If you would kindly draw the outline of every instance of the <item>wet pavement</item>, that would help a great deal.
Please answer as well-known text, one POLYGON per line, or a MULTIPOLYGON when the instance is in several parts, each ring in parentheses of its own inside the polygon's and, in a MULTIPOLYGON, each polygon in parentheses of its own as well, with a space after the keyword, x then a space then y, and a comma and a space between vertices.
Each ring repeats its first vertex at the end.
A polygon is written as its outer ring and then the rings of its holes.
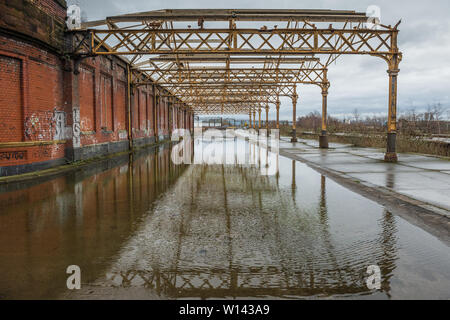
MULTIPOLYGON (((344 187, 300 162, 273 153, 259 145, 239 139, 194 143, 194 164, 174 164, 174 154, 167 148, 106 161, 32 185, 8 185, 0 190, 0 298, 67 299, 140 299, 225 298, 229 299, 365 298, 387 299, 412 298, 450 299, 450 250, 448 242, 419 228, 381 205, 344 187), (82 270, 82 290, 72 292, 66 288, 66 267, 77 264, 82 270), (370 290, 366 284, 369 265, 378 265, 381 271, 381 290, 370 290)), ((315 151, 304 145, 304 156, 314 156, 315 151)))
POLYGON ((330 143, 330 150, 319 150, 317 141, 300 139, 298 143, 294 144, 290 143, 288 138, 283 137, 280 148, 296 158, 300 158, 324 168, 340 174, 345 177, 349 177, 368 185, 382 187, 408 197, 418 200, 435 207, 436 212, 450 217, 450 163, 448 159, 430 156, 413 154, 398 154, 399 160, 397 164, 383 162, 384 154, 382 149, 368 148, 357 148, 350 145, 335 143, 330 143))

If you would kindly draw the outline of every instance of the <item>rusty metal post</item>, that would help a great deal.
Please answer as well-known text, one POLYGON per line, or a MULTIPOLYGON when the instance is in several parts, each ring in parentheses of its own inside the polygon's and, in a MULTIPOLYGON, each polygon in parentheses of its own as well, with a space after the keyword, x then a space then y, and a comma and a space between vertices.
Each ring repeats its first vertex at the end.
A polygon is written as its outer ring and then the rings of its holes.
POLYGON ((159 142, 159 98, 157 94, 156 86, 154 85, 153 84, 154 102, 154 129, 155 141, 158 142, 159 142))
POLYGON ((174 99, 171 97, 169 97, 168 102, 168 129, 170 138, 172 136, 173 128, 173 109, 174 99))
POLYGON ((250 109, 249 114, 249 128, 253 127, 252 126, 252 113, 250 109))
POLYGON ((256 112, 253 108, 252 114, 253 112, 253 129, 257 130, 256 129, 256 112))
POLYGON ((265 110, 266 108, 266 136, 269 136, 269 106, 267 103, 265 110))
POLYGON ((296 143, 294 142, 298 142, 297 138, 296 127, 296 106, 298 97, 296 91, 296 86, 294 86, 294 92, 292 97, 293 111, 293 118, 292 131, 292 135, 291 142, 296 143))
POLYGON ((276 106, 276 129, 280 130, 279 129, 280 127, 279 124, 279 116, 280 102, 279 97, 277 97, 276 106))
POLYGON ((261 107, 259 107, 258 110, 258 130, 261 129, 261 107))
POLYGON ((388 64, 389 66, 388 72, 389 76, 389 95, 388 118, 387 148, 385 156, 385 162, 397 162, 398 160, 396 149, 397 121, 397 82, 399 71, 399 64, 402 58, 401 54, 399 54, 397 46, 397 33, 393 33, 391 41, 392 41, 391 49, 393 54, 391 56, 388 64))
MULTIPOLYGON (((324 81, 325 82, 321 85, 322 93, 322 116, 321 129, 321 133, 319 137, 319 147, 322 148, 326 149, 329 147, 327 131, 327 100, 329 84, 328 82, 324 81)), ((324 78, 326 79, 326 72, 324 78)))
POLYGON ((133 144, 132 123, 132 117, 131 98, 131 94, 132 86, 131 88, 132 76, 132 72, 129 65, 127 63, 127 109, 128 129, 129 149, 132 150, 133 148, 133 144))
POLYGON ((388 121, 387 146, 387 150, 385 156, 385 161, 390 162, 397 162, 396 144, 397 124, 397 115, 396 117, 397 109, 397 79, 399 71, 398 69, 396 70, 388 70, 389 78, 389 98, 388 121))

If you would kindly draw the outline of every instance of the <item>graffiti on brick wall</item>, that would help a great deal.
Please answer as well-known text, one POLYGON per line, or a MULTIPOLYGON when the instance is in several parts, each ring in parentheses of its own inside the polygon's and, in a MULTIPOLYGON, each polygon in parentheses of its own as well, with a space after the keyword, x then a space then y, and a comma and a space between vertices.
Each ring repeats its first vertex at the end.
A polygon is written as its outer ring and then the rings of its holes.
POLYGON ((119 139, 127 139, 128 137, 128 133, 126 132, 128 131, 123 130, 119 131, 119 139))
MULTIPOLYGON (((1 123, 0 124, 0 133, 9 132, 7 131, 14 132, 15 132, 16 128, 15 126, 5 122, 1 123)), ((0 121, 3 120, 2 118, 0 121)))
POLYGON ((81 135, 80 118, 80 111, 78 108, 74 108, 73 111, 73 126, 72 130, 73 136, 73 147, 75 148, 79 148, 81 144, 81 140, 80 135, 81 135))
POLYGON ((80 126, 82 131, 90 131, 95 129, 95 125, 92 120, 87 118, 83 118, 80 122, 80 126))
POLYGON ((25 160, 27 157, 27 151, 3 151, 5 152, 0 152, 0 161, 10 161, 25 160))
POLYGON ((69 138, 70 135, 66 127, 66 113, 63 111, 59 111, 55 109, 52 111, 39 111, 34 113, 30 116, 25 119, 25 135, 29 140, 36 141, 40 141, 63 140, 69 138))
POLYGON ((53 146, 42 146, 37 149, 33 152, 33 157, 36 159, 50 159, 58 157, 58 153, 65 147, 62 145, 55 145, 53 146))
POLYGON ((66 129, 66 113, 62 111, 55 111, 53 115, 53 119, 52 119, 55 126, 55 131, 54 140, 63 140, 67 138, 66 129))
POLYGON ((42 138, 41 130, 41 126, 40 119, 37 115, 33 114, 32 116, 28 117, 26 117, 25 122, 25 135, 28 139, 33 140, 39 140, 41 136, 42 138))

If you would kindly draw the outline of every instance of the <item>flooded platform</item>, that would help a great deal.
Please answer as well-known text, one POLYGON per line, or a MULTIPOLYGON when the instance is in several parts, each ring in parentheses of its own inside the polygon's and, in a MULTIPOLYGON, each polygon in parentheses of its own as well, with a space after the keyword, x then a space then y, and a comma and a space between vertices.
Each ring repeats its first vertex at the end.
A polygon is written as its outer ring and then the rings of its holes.
POLYGON ((111 299, 170 299, 193 298, 261 299, 344 298, 408 299, 419 298, 450 299, 450 249, 447 241, 416 226, 379 204, 342 186, 299 161, 272 154, 269 158, 276 163, 276 174, 267 174, 262 164, 270 151, 260 145, 238 139, 194 144, 194 156, 224 152, 234 163, 213 163, 208 162, 176 165, 172 160, 170 146, 109 160, 50 179, 32 183, 1 186, 0 193, 0 299, 111 299), (66 286, 68 265, 79 265, 82 277, 82 290, 70 291, 66 286), (366 269, 372 265, 380 266, 382 287, 378 290, 368 289, 366 269), (238 160, 244 154, 245 161, 238 160))

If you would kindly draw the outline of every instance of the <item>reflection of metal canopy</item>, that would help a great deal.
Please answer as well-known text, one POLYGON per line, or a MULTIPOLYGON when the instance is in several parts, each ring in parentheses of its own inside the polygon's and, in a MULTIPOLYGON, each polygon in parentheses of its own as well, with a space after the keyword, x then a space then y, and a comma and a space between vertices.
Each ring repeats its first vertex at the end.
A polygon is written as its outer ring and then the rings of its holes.
MULTIPOLYGON (((373 239, 368 247, 363 242, 355 240, 342 246, 331 236, 326 198, 326 177, 314 176, 320 179, 315 200, 306 210, 300 197, 295 196, 296 184, 295 161, 289 176, 289 160, 281 160, 282 176, 292 178, 292 187, 287 179, 279 179, 279 176, 262 176, 260 172, 267 160, 269 150, 256 143, 240 141, 247 150, 249 163, 234 166, 218 165, 191 166, 163 199, 170 206, 159 204, 153 209, 155 214, 149 215, 121 251, 108 271, 108 279, 99 279, 99 284, 129 287, 141 287, 152 290, 156 294, 172 298, 209 298, 270 296, 274 297, 305 296, 320 294, 362 294, 370 292, 360 274, 368 257, 374 261, 383 261, 382 265, 395 268, 395 242, 395 228, 385 221, 382 238, 373 239), (174 208, 183 208, 173 215, 174 208), (365 254, 351 254, 357 252, 365 254)), ((235 149, 218 144, 214 148, 203 146, 208 155, 235 149)), ((389 276, 383 279, 383 290, 389 290, 389 276)))
MULTIPOLYGON (((332 10, 214 9, 179 9, 175 10, 161 10, 116 16, 83 24, 82 30, 73 31, 71 55, 78 57, 101 55, 121 55, 129 61, 133 70, 131 80, 134 85, 154 84, 164 88, 177 102, 199 113, 207 108, 207 99, 196 90, 209 90, 209 86, 220 85, 237 85, 245 92, 239 101, 248 100, 248 96, 262 96, 269 94, 270 98, 263 98, 262 108, 266 102, 276 104, 278 125, 280 91, 291 86, 293 109, 293 141, 296 141, 295 132, 297 94, 295 84, 316 84, 322 88, 322 135, 326 134, 328 82, 327 67, 341 55, 368 55, 382 58, 388 63, 390 80, 389 91, 389 117, 388 130, 391 135, 396 133, 397 78, 402 55, 397 47, 398 25, 388 26, 378 24, 374 29, 367 26, 368 16, 354 11, 332 10), (276 90, 253 92, 249 87, 269 84, 276 90), (324 57, 321 62, 318 57, 324 57)), ((247 113, 244 109, 237 108, 238 103, 226 96, 237 93, 227 87, 223 90, 207 92, 211 104, 216 104, 219 99, 222 105, 221 112, 247 113)), ((392 146, 387 153, 395 153, 392 146)))

